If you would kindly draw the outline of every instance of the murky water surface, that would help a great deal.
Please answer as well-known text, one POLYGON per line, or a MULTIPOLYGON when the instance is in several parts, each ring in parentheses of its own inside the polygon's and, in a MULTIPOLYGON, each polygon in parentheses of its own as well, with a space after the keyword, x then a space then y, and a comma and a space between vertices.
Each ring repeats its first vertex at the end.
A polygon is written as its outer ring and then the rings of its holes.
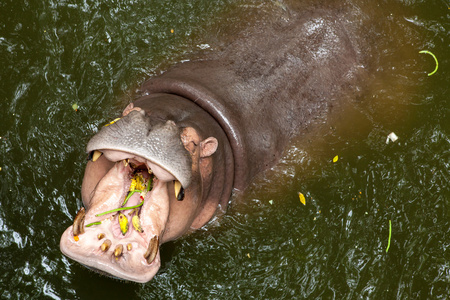
MULTIPOLYGON (((194 234, 162 246, 162 268, 154 279, 146 285, 126 283, 100 276, 65 258, 59 251, 59 239, 81 205, 80 190, 85 161, 85 144, 99 126, 114 118, 132 98, 136 87, 145 79, 199 52, 217 51, 228 38, 260 17, 282 14, 286 4, 281 1, 198 0, 178 1, 51 1, 4 0, 0 4, 0 168, 1 188, 0 223, 0 295, 2 299, 137 299, 315 299, 446 299, 450 293, 450 179, 449 50, 449 3, 445 1, 377 1, 373 9, 366 8, 365 18, 351 22, 367 23, 367 34, 377 38, 372 73, 366 89, 344 114, 330 118, 325 132, 309 134, 289 148, 279 165, 258 177, 246 192, 234 196, 227 214, 194 234), (435 66, 432 56, 417 53, 424 49, 432 51, 439 59, 439 70, 433 76, 426 76, 435 66), (386 144, 387 135, 393 131, 399 136, 398 142, 386 144), (306 205, 300 204, 298 192, 304 193, 306 205), (392 234, 388 253, 389 220, 392 234), (71 108, 76 102, 78 111, 71 108)), ((317 1, 296 1, 306 6, 317 1)))

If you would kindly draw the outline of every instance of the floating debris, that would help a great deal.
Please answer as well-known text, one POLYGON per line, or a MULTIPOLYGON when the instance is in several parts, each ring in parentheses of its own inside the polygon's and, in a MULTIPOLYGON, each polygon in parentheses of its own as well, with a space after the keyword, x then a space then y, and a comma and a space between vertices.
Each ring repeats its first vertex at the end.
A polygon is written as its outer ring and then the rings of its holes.
POLYGON ((337 154, 333 159, 333 161, 332 159, 333 163, 336 163, 337 162, 339 158, 337 154))
POLYGON ((395 142, 398 140, 398 136, 393 132, 392 132, 387 136, 386 143, 387 144, 389 144, 390 141, 395 142))
POLYGON ((435 55, 431 52, 426 50, 421 50, 423 51, 419 51, 419 53, 429 54, 430 55, 434 58, 436 65, 435 70, 433 72, 429 73, 428 72, 428 76, 430 76, 434 74, 438 69, 438 61, 435 55))
POLYGON ((299 194, 299 198, 300 202, 304 205, 306 205, 306 200, 304 195, 300 192, 297 194, 299 194))
POLYGON ((77 103, 74 103, 73 105, 72 103, 72 107, 74 111, 78 111, 78 109, 79 107, 77 103))
POLYGON ((113 124, 119 120, 121 119, 119 118, 117 118, 115 119, 109 123, 103 126, 106 127, 113 124))
POLYGON ((197 45, 197 47, 203 50, 211 48, 210 47, 210 45, 208 44, 199 44, 201 45, 197 45))
POLYGON ((391 230, 392 232, 391 224, 391 220, 389 220, 389 235, 388 244, 386 249, 386 253, 387 253, 390 247, 391 237, 391 230))
POLYGON ((273 205, 273 200, 269 200, 269 204, 273 205))

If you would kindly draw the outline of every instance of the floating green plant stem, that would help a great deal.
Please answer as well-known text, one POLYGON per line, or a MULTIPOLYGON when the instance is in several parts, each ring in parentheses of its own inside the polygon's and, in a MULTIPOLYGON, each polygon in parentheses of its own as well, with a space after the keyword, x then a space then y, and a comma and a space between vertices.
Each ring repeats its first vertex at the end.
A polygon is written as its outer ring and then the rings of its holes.
POLYGON ((438 69, 438 61, 435 55, 431 52, 426 50, 421 50, 423 51, 419 51, 419 53, 429 54, 430 55, 434 58, 436 65, 435 70, 433 72, 429 73, 428 72, 428 76, 430 76, 434 74, 438 69))
POLYGON ((99 222, 95 222, 85 225, 85 227, 90 227, 94 225, 100 225, 101 223, 101 221, 97 221, 99 222))
POLYGON ((129 199, 129 197, 130 199, 132 195, 137 192, 138 193, 142 193, 142 191, 140 190, 132 190, 134 191, 129 191, 129 192, 124 201, 122 204, 122 206, 126 204, 129 199))
POLYGON ((386 253, 387 253, 390 247, 391 237, 391 230, 392 232, 391 224, 391 220, 389 220, 389 235, 388 244, 386 249, 386 253))
POLYGON ((143 205, 144 201, 144 200, 138 204, 134 206, 126 207, 122 207, 111 210, 101 213, 95 215, 96 217, 104 215, 115 212, 120 211, 133 209, 139 207, 143 205))

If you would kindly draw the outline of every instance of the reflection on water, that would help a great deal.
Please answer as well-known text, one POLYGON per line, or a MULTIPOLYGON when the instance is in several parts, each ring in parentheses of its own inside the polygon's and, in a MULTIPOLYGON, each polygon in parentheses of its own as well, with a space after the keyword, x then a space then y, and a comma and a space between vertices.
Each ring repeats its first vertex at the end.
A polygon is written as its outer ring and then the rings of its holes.
MULTIPOLYGON (((4 1, 0 5, 2 24, 0 28, 1 86, 0 166, 1 188, 0 224, 0 295, 5 298, 97 299, 101 297, 135 295, 142 298, 213 298, 224 299, 303 298, 370 299, 415 298, 444 299, 450 293, 449 232, 449 147, 447 46, 449 22, 446 5, 443 1, 388 1, 369 5, 349 0, 339 6, 359 9, 350 21, 365 29, 361 34, 370 44, 370 77, 360 94, 342 99, 345 115, 331 115, 320 130, 307 132, 287 150, 280 164, 257 178, 245 193, 235 196, 227 214, 195 233, 162 247, 163 267, 153 281, 146 285, 129 284, 99 276, 65 258, 59 251, 59 235, 68 226, 81 203, 80 190, 85 157, 84 148, 87 140, 99 126, 112 118, 132 98, 135 87, 147 77, 156 74, 176 62, 219 49, 240 30, 264 16, 288 17, 288 4, 283 1, 188 1, 45 1, 40 3, 4 1), (430 50, 438 57, 440 68, 432 77, 426 75, 435 68, 431 57, 417 54, 422 49, 430 50), (400 137, 396 143, 385 144, 389 132, 394 132, 400 137), (390 219, 392 223, 391 247, 386 254, 390 219), (306 205, 299 204, 298 191, 306 196, 306 205), (73 103, 78 103, 79 112, 72 110, 73 103), (337 163, 331 162, 334 155, 340 155, 337 163)), ((321 5, 316 1, 295 1, 300 8, 321 5)))

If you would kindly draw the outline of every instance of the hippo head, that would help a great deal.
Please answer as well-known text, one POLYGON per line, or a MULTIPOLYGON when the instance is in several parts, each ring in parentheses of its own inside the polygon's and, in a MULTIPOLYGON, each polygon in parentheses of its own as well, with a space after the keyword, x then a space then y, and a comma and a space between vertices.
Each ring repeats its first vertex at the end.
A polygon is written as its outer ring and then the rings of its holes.
POLYGON ((84 206, 77 214, 72 225, 63 233, 60 243, 61 250, 65 255, 95 271, 114 277, 137 282, 147 282, 156 274, 160 266, 159 246, 163 243, 174 239, 193 229, 203 226, 214 214, 219 206, 226 204, 232 183, 227 179, 232 163, 228 162, 230 150, 224 134, 214 120, 199 109, 196 105, 177 96, 159 95, 146 97, 125 109, 123 117, 105 126, 89 141, 87 148, 90 158, 86 168, 82 186, 82 197, 84 206))

